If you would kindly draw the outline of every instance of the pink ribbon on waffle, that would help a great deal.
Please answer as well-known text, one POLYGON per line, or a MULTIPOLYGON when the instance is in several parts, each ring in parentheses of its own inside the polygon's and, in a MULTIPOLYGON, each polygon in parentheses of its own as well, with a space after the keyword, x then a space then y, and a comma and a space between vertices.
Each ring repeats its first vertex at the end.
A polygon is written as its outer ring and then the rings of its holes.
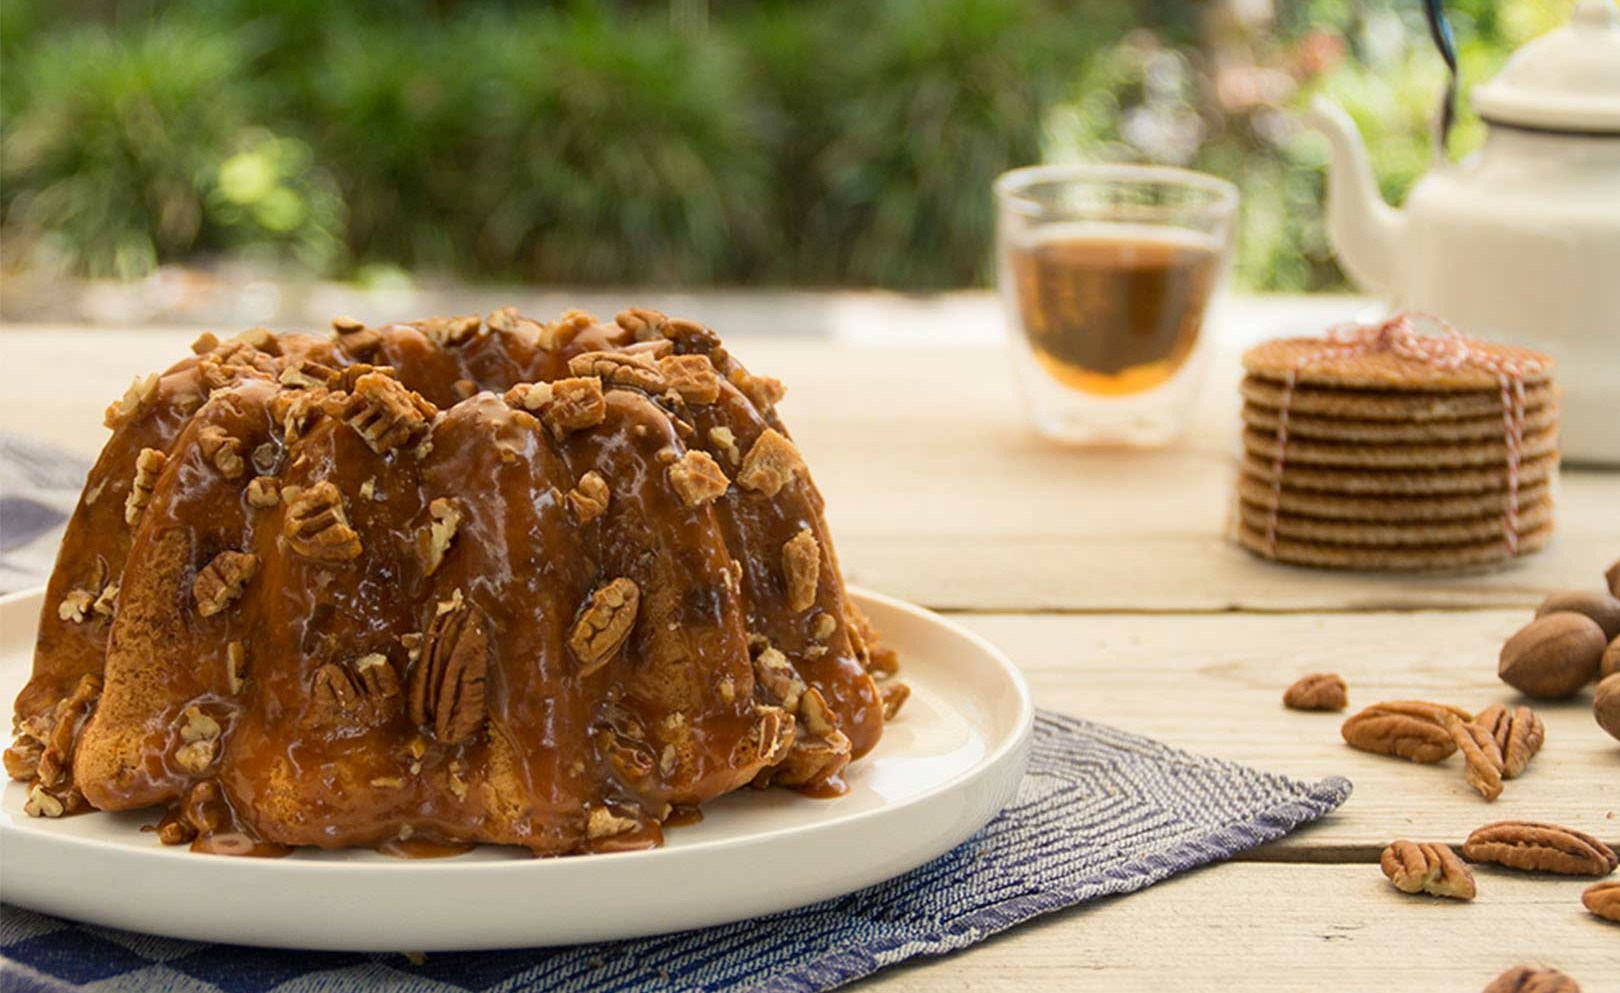
POLYGON ((1525 414, 1524 378, 1543 369, 1541 361, 1513 359, 1490 353, 1483 341, 1462 334, 1441 318, 1421 312, 1402 312, 1376 325, 1342 324, 1329 329, 1323 347, 1300 358, 1287 372, 1279 409, 1266 534, 1267 557, 1275 557, 1290 408, 1299 372, 1328 359, 1383 352, 1393 353, 1438 370, 1455 370, 1466 366, 1482 369, 1497 376, 1502 398, 1507 495, 1503 517, 1503 539, 1510 554, 1516 554, 1519 546, 1518 508, 1525 414), (1423 334, 1413 324, 1420 321, 1439 329, 1440 334, 1423 334))

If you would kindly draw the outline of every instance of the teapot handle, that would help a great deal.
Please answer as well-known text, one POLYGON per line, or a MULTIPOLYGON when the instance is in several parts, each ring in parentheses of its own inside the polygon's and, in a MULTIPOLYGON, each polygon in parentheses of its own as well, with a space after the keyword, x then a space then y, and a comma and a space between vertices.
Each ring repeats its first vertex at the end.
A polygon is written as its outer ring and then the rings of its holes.
POLYGON ((1436 126, 1434 155, 1438 160, 1447 159, 1447 140, 1455 119, 1458 90, 1458 63, 1454 35, 1445 11, 1443 0, 1424 0, 1424 8, 1432 40, 1448 68, 1448 80, 1436 126))

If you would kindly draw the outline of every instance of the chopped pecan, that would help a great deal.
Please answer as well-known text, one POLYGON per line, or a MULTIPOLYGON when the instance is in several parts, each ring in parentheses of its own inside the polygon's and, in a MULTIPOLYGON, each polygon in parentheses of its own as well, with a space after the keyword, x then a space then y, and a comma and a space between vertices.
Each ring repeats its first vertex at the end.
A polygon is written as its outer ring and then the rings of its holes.
POLYGON ((783 653, 773 647, 768 647, 754 658, 753 663, 757 682, 789 713, 798 712, 799 702, 807 686, 783 653))
POLYGON ((579 676, 589 675, 608 662, 628 638, 635 623, 639 607, 640 591, 635 582, 625 577, 619 577, 593 592, 569 635, 569 647, 580 664, 579 676))
POLYGON ((32 817, 59 818, 69 812, 66 804, 62 798, 54 794, 36 782, 29 789, 23 808, 25 813, 32 817))
POLYGON ((430 318, 411 322, 411 326, 422 332, 433 343, 442 347, 461 345, 476 335, 482 323, 481 318, 475 314, 466 316, 430 318))
POLYGON ((382 653, 370 653, 348 664, 328 663, 315 671, 312 694, 315 705, 330 718, 342 715, 358 717, 370 723, 385 719, 394 712, 400 691, 396 671, 382 653))
POLYGON ((630 308, 615 315, 615 321, 619 327, 632 333, 637 341, 648 341, 662 339, 669 320, 663 313, 644 308, 630 308))
POLYGON ((784 544, 782 551, 783 574, 786 581, 789 608, 795 612, 802 612, 814 605, 819 581, 821 558, 819 543, 807 527, 784 544))
POLYGON ((819 737, 826 737, 837 732, 830 708, 820 690, 814 687, 809 687, 802 694, 798 711, 799 720, 809 734, 819 737))
POLYGON ((226 647, 226 667, 227 683, 231 694, 239 693, 245 684, 246 675, 245 670, 246 659, 244 643, 239 640, 231 640, 226 647))
POLYGON ((191 351, 197 355, 207 354, 217 348, 220 342, 216 334, 210 331, 203 331, 193 342, 190 347, 191 351))
POLYGON ((430 524, 425 536, 425 575, 432 576, 442 562, 445 554, 454 538, 463 515, 449 498, 434 498, 429 505, 430 524))
POLYGON ((1384 849, 1381 859, 1382 871, 1400 891, 1411 894, 1421 893, 1463 900, 1472 900, 1476 894, 1475 882, 1470 869, 1447 845, 1432 843, 1417 843, 1399 839, 1384 849))
POLYGON ((1421 764, 1442 761, 1456 751, 1456 744, 1445 725, 1448 714, 1467 722, 1473 716, 1462 709, 1420 701, 1389 701, 1368 707, 1344 722, 1341 732, 1346 742, 1358 749, 1379 754, 1399 756, 1421 764))
POLYGON ((745 457, 736 481, 745 488, 768 496, 775 496, 790 479, 805 468, 802 458, 793 443, 774 429, 767 428, 756 440, 745 457))
POLYGON ((326 388, 339 378, 341 374, 338 370, 309 359, 299 358, 287 365, 278 376, 278 382, 285 386, 306 389, 326 388))
POLYGON ((131 489, 125 501, 125 522, 132 526, 137 523, 142 512, 149 502, 154 489, 167 461, 167 455, 158 449, 142 448, 137 457, 131 489))
POLYGON ((210 424, 202 427, 198 434, 197 440, 205 460, 225 477, 231 479, 239 477, 245 469, 245 462, 242 456, 242 444, 238 439, 232 436, 222 427, 216 424, 210 424))
POLYGON ((1343 678, 1336 674, 1315 673, 1304 676, 1288 687, 1283 698, 1285 706, 1291 709, 1307 711, 1342 711, 1348 706, 1347 685, 1343 678))
POLYGON ((819 737, 796 736, 786 755, 778 765, 768 771, 758 782, 762 785, 776 783, 787 786, 814 786, 827 783, 835 779, 849 765, 852 750, 850 741, 841 731, 833 730, 829 734, 819 737))
POLYGON ((350 335, 365 330, 366 326, 364 322, 352 317, 341 315, 331 319, 330 325, 335 334, 342 336, 350 335))
POLYGON ((1485 825, 1471 833, 1463 846, 1463 854, 1471 860, 1491 862, 1526 871, 1540 871, 1571 875, 1604 876, 1613 871, 1620 862, 1609 847, 1590 835, 1557 825, 1523 821, 1503 821, 1485 825))
POLYGON ((78 803, 67 798, 73 790, 71 764, 78 738, 90 716, 102 691, 102 679, 94 674, 86 674, 80 678, 73 692, 56 705, 49 733, 43 737, 43 748, 34 771, 34 777, 40 785, 52 791, 54 798, 76 808, 78 803))
POLYGON ((122 398, 109 406, 104 414, 104 423, 106 427, 113 428, 125 422, 156 396, 159 385, 159 375, 155 372, 142 377, 136 376, 122 398))
POLYGON ((896 681, 884 683, 880 690, 880 696, 885 721, 893 720, 909 697, 911 692, 907 684, 896 681))
POLYGON ((199 615, 206 617, 218 614, 238 598, 246 585, 256 573, 259 563, 257 555, 231 550, 219 552, 196 576, 192 588, 199 615))
POLYGON ((291 391, 278 394, 270 402, 271 412, 282 431, 284 444, 289 446, 299 439, 309 427, 314 416, 321 408, 312 394, 304 391, 291 391))
POLYGON ((280 501, 277 482, 272 476, 257 476, 248 483, 245 492, 246 500, 250 506, 261 509, 274 508, 280 501))
POLYGON ((730 428, 722 426, 717 426, 709 430, 709 439, 716 449, 724 456, 728 463, 735 465, 741 461, 742 456, 734 435, 730 428))
POLYGON ((479 613, 461 597, 459 589, 453 599, 440 602, 436 615, 426 630, 420 659, 413 670, 408 702, 410 718, 418 725, 430 726, 435 738, 446 744, 455 744, 473 737, 483 727, 487 713, 486 686, 488 663, 488 642, 479 613))
POLYGON ((1525 705, 1510 710, 1499 704, 1495 704, 1476 715, 1474 723, 1485 729, 1492 736, 1503 759, 1502 775, 1504 779, 1516 778, 1524 772, 1530 761, 1541 748, 1545 738, 1545 727, 1542 719, 1525 705))
POLYGON ((685 402, 692 404, 711 404, 717 400, 720 392, 720 378, 711 361, 707 356, 699 354, 668 355, 658 359, 657 364, 670 388, 674 389, 685 402))
POLYGON ((606 417, 606 404, 600 380, 593 377, 563 379, 547 383, 519 384, 508 391, 505 397, 509 404, 522 410, 537 411, 557 439, 563 439, 569 432, 601 424, 606 417))
POLYGON ((609 806, 597 806, 590 811, 587 822, 587 837, 593 840, 618 836, 638 829, 641 825, 637 819, 617 813, 609 806))
POLYGON ((1584 891, 1582 897, 1583 904, 1592 914, 1613 922, 1620 923, 1620 881, 1607 881, 1594 884, 1584 891))
POLYGON ((813 617, 811 624, 811 637, 818 642, 825 642, 838 630, 838 622, 832 613, 825 611, 819 611, 813 617))
POLYGON ((581 477, 577 486, 568 493, 567 498, 575 516, 580 523, 587 523, 604 514, 610 503, 611 494, 605 478, 598 472, 592 470, 587 472, 581 477))
POLYGON ((667 470, 671 483, 687 507, 695 508, 716 500, 725 493, 729 486, 729 481, 715 460, 704 451, 690 450, 670 465, 667 470))
POLYGON ((74 589, 67 593, 58 606, 57 613, 60 620, 72 623, 82 623, 88 615, 96 599, 96 595, 90 591, 82 589, 74 589))
POLYGON ((348 523, 341 493, 331 481, 322 481, 307 488, 286 487, 282 493, 289 501, 283 527, 289 544, 294 553, 313 559, 329 561, 349 561, 359 556, 363 550, 359 535, 348 523))
POLYGON ((1465 774, 1467 783, 1489 801, 1499 797, 1503 789, 1504 760, 1496 741, 1489 730, 1475 723, 1463 721, 1453 716, 1447 719, 1446 729, 1465 758, 1465 774))
POLYGON ((676 318, 667 320, 662 330, 663 336, 676 343, 679 350, 685 353, 701 353, 710 355, 715 362, 723 362, 726 356, 720 337, 712 330, 694 321, 676 318))
POLYGON ((769 376, 754 375, 738 366, 731 371, 729 379, 751 402, 761 412, 768 411, 785 397, 787 391, 781 381, 769 376))
POLYGON ((750 766, 765 767, 774 766, 788 754, 796 739, 797 725, 794 717, 786 710, 773 706, 760 706, 755 709, 760 720, 734 745, 730 763, 739 769, 750 766))
POLYGON ((606 386, 633 386, 655 394, 668 388, 668 384, 658 366, 652 359, 644 355, 619 351, 592 351, 572 357, 568 364, 569 373, 577 377, 598 377, 606 386))
POLYGON ((184 722, 180 730, 181 746, 175 750, 174 761, 181 769, 194 774, 200 774, 212 764, 217 754, 219 740, 222 730, 218 722, 197 705, 190 705, 183 712, 184 722))
POLYGON ((392 449, 417 445, 424 439, 430 428, 430 421, 437 413, 436 407, 392 377, 379 372, 372 372, 359 377, 350 393, 333 398, 337 414, 359 434, 373 452, 383 455, 392 449))
POLYGON ((485 324, 491 331, 506 334, 514 334, 522 332, 537 340, 541 327, 539 323, 521 316, 515 307, 507 306, 491 312, 485 319, 485 324))
POLYGON ((1512 968, 1501 974, 1484 989, 1481 993, 1581 993, 1579 985, 1568 975, 1556 969, 1542 969, 1521 965, 1512 968))

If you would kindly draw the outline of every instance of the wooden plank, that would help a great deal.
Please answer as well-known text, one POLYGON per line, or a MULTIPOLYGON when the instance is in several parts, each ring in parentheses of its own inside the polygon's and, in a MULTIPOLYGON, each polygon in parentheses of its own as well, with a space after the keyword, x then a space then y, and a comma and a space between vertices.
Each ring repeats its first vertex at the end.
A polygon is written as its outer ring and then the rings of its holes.
POLYGON ((1500 799, 1489 804, 1465 784, 1460 755, 1429 767, 1357 751, 1344 743, 1338 729, 1345 715, 1294 712, 1281 706, 1281 693, 1296 677, 1314 671, 1337 671, 1349 682, 1352 710, 1386 699, 1431 699, 1479 710, 1493 702, 1524 702, 1494 676, 1499 645, 1530 616, 1523 610, 1309 615, 1046 616, 961 614, 958 619, 1002 648, 1028 676, 1038 705, 1106 723, 1192 750, 1308 780, 1343 774, 1355 784, 1354 795, 1335 814, 1274 844, 1253 857, 1295 860, 1369 859, 1396 837, 1459 843, 1478 825, 1499 819, 1531 819, 1567 824, 1620 846, 1620 743, 1607 736, 1592 719, 1589 691, 1572 702, 1532 704, 1547 724, 1547 743, 1523 777, 1509 782, 1500 799))
MULTIPOLYGON (((1560 537, 1549 550, 1503 571, 1463 576, 1371 576, 1294 568, 1258 561, 1222 539, 1234 471, 1237 412, 1235 353, 1217 354, 1193 432, 1183 445, 1157 452, 1067 450, 1042 442, 1025 426, 1004 356, 995 349, 934 347, 925 335, 914 336, 917 346, 893 347, 899 332, 877 336, 881 347, 760 338, 737 349, 756 368, 780 374, 791 384, 784 411, 826 496, 841 558, 852 580, 941 609, 1090 611, 1359 610, 1527 605, 1551 588, 1587 583, 1620 553, 1620 473, 1566 472, 1562 485, 1560 537)), ((0 401, 0 421, 8 430, 37 435, 92 457, 105 437, 99 413, 135 376, 185 353, 193 331, 96 331, 8 327, 0 336, 9 389, 0 401)))
POLYGON ((962 953, 892 968, 849 988, 864 993, 1000 993, 1101 990, 1111 993, 1298 993, 1303 990, 1342 993, 1473 993, 1507 968, 1523 963, 1562 969, 1591 992, 1613 989, 1620 976, 1620 930, 1587 914, 1578 901, 1583 882, 1478 869, 1479 896, 1470 904, 1398 894, 1372 864, 1349 866, 1226 864, 1179 876, 1131 896, 1091 904, 1020 927, 962 953))

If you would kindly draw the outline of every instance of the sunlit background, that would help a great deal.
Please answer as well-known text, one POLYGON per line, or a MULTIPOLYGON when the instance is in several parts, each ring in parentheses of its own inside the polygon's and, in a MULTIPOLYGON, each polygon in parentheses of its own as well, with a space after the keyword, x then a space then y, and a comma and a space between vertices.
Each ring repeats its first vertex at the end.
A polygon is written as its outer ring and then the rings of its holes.
MULTIPOLYGON (((1310 93, 1328 91, 1363 127, 1385 195, 1397 200, 1429 163, 1429 123, 1445 78, 1413 0, 686 0, 527 4, 477 0, 212 0, 187 4, 101 0, 5 0, 0 6, 1 317, 71 317, 84 288, 118 280, 175 297, 220 282, 346 280, 373 287, 442 279, 544 286, 871 286, 914 291, 980 285, 988 279, 992 178, 1006 168, 1035 161, 1118 160, 1181 164, 1232 178, 1245 195, 1236 280, 1254 291, 1326 291, 1347 287, 1327 248, 1321 218, 1325 148, 1293 118, 1310 93)), ((1516 45, 1568 19, 1569 0, 1451 0, 1466 82, 1489 76, 1516 45)), ((1466 110, 1449 152, 1460 157, 1479 141, 1482 127, 1466 110)))

